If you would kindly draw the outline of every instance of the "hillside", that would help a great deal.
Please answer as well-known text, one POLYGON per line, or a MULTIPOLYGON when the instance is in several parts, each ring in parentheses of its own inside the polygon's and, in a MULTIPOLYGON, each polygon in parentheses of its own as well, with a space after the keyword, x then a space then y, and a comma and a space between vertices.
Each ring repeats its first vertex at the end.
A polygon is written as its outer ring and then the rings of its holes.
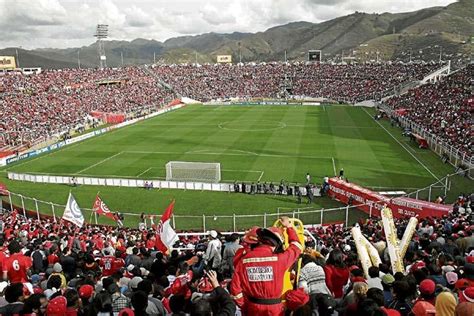
MULTIPOLYGON (((229 34, 207 33, 202 35, 177 37, 160 42, 154 40, 138 39, 131 41, 108 41, 105 45, 108 66, 115 67, 130 64, 140 64, 156 62, 168 63, 195 62, 201 63, 214 62, 217 54, 232 54, 234 61, 238 61, 241 55, 243 61, 264 61, 283 60, 286 51, 289 60, 305 60, 307 50, 320 48, 323 52, 323 59, 340 61, 341 55, 354 57, 361 61, 381 59, 410 61, 410 59, 438 60, 441 53, 443 59, 458 59, 467 60, 474 48, 470 38, 474 32, 474 7, 471 0, 461 0, 445 7, 433 7, 412 12, 398 13, 368 14, 359 12, 320 23, 296 22, 271 28, 263 32, 253 33, 233 33, 229 34)), ((63 49, 18 50, 21 66, 40 66, 46 68, 78 67, 78 56, 82 67, 96 67, 98 63, 96 43, 86 47, 63 49)), ((15 48, 0 49, 0 55, 15 55, 15 48)))

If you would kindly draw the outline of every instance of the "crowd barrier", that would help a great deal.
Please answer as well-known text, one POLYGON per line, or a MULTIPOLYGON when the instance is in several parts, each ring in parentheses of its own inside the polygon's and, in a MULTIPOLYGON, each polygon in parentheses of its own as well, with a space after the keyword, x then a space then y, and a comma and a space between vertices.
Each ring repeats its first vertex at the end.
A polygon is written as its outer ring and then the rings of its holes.
MULTIPOLYGON (((352 206, 347 206, 329 209, 315 209, 310 206, 298 209, 288 209, 284 210, 280 208, 275 212, 266 212, 254 214, 229 214, 223 215, 221 210, 216 212, 215 215, 204 214, 198 215, 183 215, 174 213, 171 219, 171 224, 173 228, 179 231, 188 231, 195 232, 199 231, 205 233, 212 229, 220 231, 237 232, 245 230, 255 226, 267 227, 272 225, 277 219, 284 215, 300 219, 305 223, 307 227, 316 227, 322 225, 334 224, 334 223, 347 225, 360 219, 360 212, 354 213, 350 211, 356 208, 352 206)), ((15 210, 26 217, 48 219, 56 221, 60 220, 66 206, 65 205, 37 199, 29 197, 9 191, 8 190, 1 201, 4 208, 12 212, 15 210)), ((80 206, 87 223, 96 224, 115 225, 115 223, 108 218, 96 216, 92 209, 82 204, 80 206)), ((124 225, 130 227, 140 227, 140 222, 141 212, 120 210, 120 214, 124 215, 124 225)), ((163 210, 156 210, 156 212, 146 214, 145 219, 145 225, 149 227, 152 223, 152 217, 155 224, 158 222, 163 210)), ((193 214, 198 214, 203 213, 199 209, 191 212, 193 214)))
POLYGON ((171 181, 160 180, 138 179, 108 178, 84 177, 45 175, 28 174, 8 172, 8 180, 24 181, 36 183, 62 184, 73 185, 115 186, 124 187, 146 188, 145 183, 149 184, 147 188, 151 187, 157 189, 176 189, 191 190, 212 191, 229 192, 233 189, 233 185, 225 183, 215 183, 193 182, 171 181))

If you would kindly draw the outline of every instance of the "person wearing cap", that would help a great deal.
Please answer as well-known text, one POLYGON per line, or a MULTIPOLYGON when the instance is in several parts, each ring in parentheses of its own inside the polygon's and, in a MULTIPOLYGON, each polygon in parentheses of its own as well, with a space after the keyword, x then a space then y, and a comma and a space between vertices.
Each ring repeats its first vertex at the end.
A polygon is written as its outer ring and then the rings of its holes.
POLYGON ((243 315, 284 315, 284 307, 281 300, 285 272, 293 265, 303 250, 303 246, 300 243, 297 235, 288 217, 283 217, 279 220, 286 231, 289 245, 287 249, 283 251, 283 229, 275 227, 259 229, 257 232, 261 244, 244 255, 241 260, 241 263, 237 265, 231 284, 231 294, 238 305, 241 307, 243 315))
POLYGON ((46 311, 46 315, 49 316, 65 316, 67 312, 67 301, 65 297, 63 296, 58 296, 49 301, 46 311))
POLYGON ((414 304, 412 309, 414 313, 422 314, 423 312, 427 313, 427 312, 435 310, 435 305, 434 307, 436 297, 435 295, 436 285, 434 281, 430 279, 425 279, 420 283, 419 288, 420 295, 414 304))
POLYGON ((220 266, 222 258, 221 256, 222 244, 218 237, 218 233, 214 230, 209 231, 209 240, 206 251, 204 257, 203 257, 207 266, 212 269, 216 269, 220 266))
POLYGON ((67 281, 65 276, 64 276, 62 267, 60 263, 55 263, 53 266, 53 271, 50 276, 49 278, 51 278, 53 276, 59 276, 61 279, 61 289, 65 289, 67 286, 67 281))
POLYGON ((384 305, 387 305, 392 301, 393 297, 392 290, 391 292, 393 281, 394 283, 395 279, 392 274, 386 273, 382 278, 382 283, 384 299, 385 303, 384 305))
POLYGON ((457 307, 456 306, 455 315, 458 316, 470 316, 474 315, 474 287, 470 287, 468 288, 467 288, 459 294, 459 303, 457 307))

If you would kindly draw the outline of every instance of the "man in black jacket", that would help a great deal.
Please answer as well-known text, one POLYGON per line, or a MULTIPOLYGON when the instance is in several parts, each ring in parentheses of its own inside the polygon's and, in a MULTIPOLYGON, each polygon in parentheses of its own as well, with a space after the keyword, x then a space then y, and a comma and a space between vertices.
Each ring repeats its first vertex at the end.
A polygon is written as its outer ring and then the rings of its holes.
POLYGON ((23 291, 23 283, 14 283, 6 287, 5 293, 5 298, 8 304, 0 308, 0 315, 5 316, 18 315, 22 313, 24 305, 23 300, 24 302, 23 291))

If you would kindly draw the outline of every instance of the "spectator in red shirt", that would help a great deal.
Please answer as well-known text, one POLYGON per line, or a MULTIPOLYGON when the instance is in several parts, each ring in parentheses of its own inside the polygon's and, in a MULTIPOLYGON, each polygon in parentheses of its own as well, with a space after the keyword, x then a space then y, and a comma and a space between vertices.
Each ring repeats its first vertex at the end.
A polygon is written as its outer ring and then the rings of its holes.
POLYGON ((21 253, 21 246, 16 240, 12 240, 8 246, 8 249, 10 253, 10 257, 5 259, 3 267, 3 279, 8 280, 12 283, 24 283, 28 282, 28 278, 27 274, 32 265, 32 258, 25 256, 21 253))
POLYGON ((341 299, 343 296, 343 287, 347 284, 349 277, 349 270, 346 266, 344 260, 342 251, 338 249, 334 249, 329 255, 326 266, 324 268, 326 276, 326 283, 329 289, 333 292, 336 299, 341 299))

